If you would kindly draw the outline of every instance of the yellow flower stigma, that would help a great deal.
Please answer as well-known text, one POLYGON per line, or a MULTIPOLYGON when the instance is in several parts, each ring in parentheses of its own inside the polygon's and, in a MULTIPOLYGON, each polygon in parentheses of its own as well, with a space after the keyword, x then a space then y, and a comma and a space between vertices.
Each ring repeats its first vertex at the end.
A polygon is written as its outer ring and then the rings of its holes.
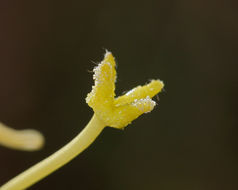
POLYGON ((115 92, 116 72, 115 68, 116 64, 112 53, 107 51, 105 55, 104 59, 98 66, 94 68, 94 76, 95 84, 92 88, 92 91, 87 95, 86 101, 90 107, 94 110, 95 114, 108 126, 121 129, 125 127, 142 114, 149 112, 154 108, 156 104, 151 98, 161 91, 164 85, 162 81, 158 80, 153 80, 148 84, 143 86, 139 86, 131 90, 124 95, 115 98, 115 92))
POLYGON ((125 127, 135 119, 144 113, 150 112, 155 107, 156 103, 151 98, 161 91, 164 85, 162 81, 158 80, 152 80, 150 83, 143 86, 139 86, 131 90, 125 94, 116 98, 115 97, 115 90, 116 72, 115 68, 116 64, 114 58, 111 53, 107 51, 103 60, 94 70, 94 76, 95 84, 92 88, 92 91, 86 96, 86 101, 90 107, 94 110, 94 114, 89 122, 83 130, 71 141, 59 150, 45 159, 30 168, 17 176, 2 186, 1 185, 0 190, 21 190, 29 187, 64 165, 74 158, 88 147, 100 134, 106 126, 108 126, 120 129, 125 127))

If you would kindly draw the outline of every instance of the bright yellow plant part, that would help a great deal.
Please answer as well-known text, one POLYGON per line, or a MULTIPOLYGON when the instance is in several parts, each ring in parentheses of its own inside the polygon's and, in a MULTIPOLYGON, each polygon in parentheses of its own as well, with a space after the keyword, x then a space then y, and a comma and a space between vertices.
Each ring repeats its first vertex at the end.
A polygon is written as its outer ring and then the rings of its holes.
POLYGON ((115 99, 115 92, 116 72, 115 68, 116 64, 113 56, 110 52, 106 52, 104 59, 98 66, 94 68, 94 76, 95 84, 93 87, 91 92, 87 95, 86 101, 90 107, 92 107, 96 115, 108 126, 118 128, 124 128, 135 119, 144 113, 149 112, 153 109, 156 104, 151 98, 161 91, 164 85, 162 81, 158 80, 153 80, 148 84, 143 86, 139 86, 126 93, 126 94, 115 99))
POLYGON ((155 107, 156 103, 151 98, 161 91, 164 85, 162 81, 158 80, 152 80, 149 84, 142 86, 138 86, 125 94, 115 99, 115 89, 116 73, 115 66, 116 66, 114 58, 110 52, 106 52, 104 59, 94 70, 94 77, 95 83, 91 91, 87 96, 86 101, 90 107, 94 110, 94 114, 92 118, 85 128, 70 142, 53 154, 17 176, 2 186, 0 190, 21 190, 27 188, 45 177, 67 163, 79 154, 89 146, 103 130, 107 126, 118 128, 120 129, 125 127, 135 119, 144 113, 150 112, 155 107))

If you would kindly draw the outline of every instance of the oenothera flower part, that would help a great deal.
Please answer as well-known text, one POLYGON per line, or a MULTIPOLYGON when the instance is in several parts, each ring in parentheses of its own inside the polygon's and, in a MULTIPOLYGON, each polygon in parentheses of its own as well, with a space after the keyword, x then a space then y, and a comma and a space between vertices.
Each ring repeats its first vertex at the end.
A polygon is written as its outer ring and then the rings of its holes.
POLYGON ((144 113, 149 112, 153 109, 156 104, 151 98, 157 94, 164 87, 163 82, 157 80, 153 80, 148 84, 144 86, 139 86, 126 93, 126 94, 115 99, 115 87, 116 75, 115 66, 116 64, 114 58, 110 52, 106 52, 104 60, 94 69, 94 76, 95 84, 93 87, 91 92, 87 95, 86 101, 90 107, 92 107, 97 117, 98 117, 108 126, 116 128, 123 128, 139 116, 144 113))
POLYGON ((104 59, 94 70, 94 76, 95 84, 92 88, 92 91, 87 95, 86 101, 90 107, 94 110, 94 115, 86 127, 69 143, 61 149, 50 156, 11 180, 0 188, 0 190, 16 190, 24 189, 30 186, 59 168, 68 162, 80 153, 90 145, 106 126, 108 126, 120 129, 125 127, 135 119, 144 113, 149 112, 153 109, 156 104, 151 98, 163 89, 163 82, 157 80, 153 80, 148 84, 144 86, 139 86, 126 93, 126 94, 115 99, 115 85, 116 77, 115 62, 114 58, 110 52, 106 52, 104 59))
POLYGON ((0 145, 10 148, 15 149, 27 151, 33 151, 38 150, 42 147, 44 143, 44 139, 43 135, 39 132, 35 130, 31 129, 19 130, 17 130, 10 128, 2 123, 0 123, 0 145))

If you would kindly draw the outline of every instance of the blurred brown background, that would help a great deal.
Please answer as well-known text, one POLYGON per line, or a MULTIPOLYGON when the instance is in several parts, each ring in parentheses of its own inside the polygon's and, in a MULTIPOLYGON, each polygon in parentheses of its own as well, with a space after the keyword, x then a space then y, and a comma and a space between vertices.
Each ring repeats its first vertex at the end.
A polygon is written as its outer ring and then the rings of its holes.
POLYGON ((221 1, 212 0, 144 1, 111 1, 107 0, 89 1, 71 0, 67 1, 0 1, 0 120, 16 129, 33 128, 42 131, 46 138, 46 146, 40 151, 31 153, 15 151, 0 146, 0 185, 60 148, 78 134, 89 120, 93 113, 84 101, 93 84, 91 71, 95 62, 102 61, 105 47, 115 55, 118 65, 117 95, 137 85, 146 83, 148 79, 159 78, 165 82, 165 91, 160 94, 159 104, 152 113, 144 115, 135 121, 123 131, 107 128, 91 147, 67 165, 29 189, 34 190, 41 189, 134 190, 213 190, 238 190, 237 109, 238 80, 237 76, 238 16, 238 1, 225 0, 221 1))

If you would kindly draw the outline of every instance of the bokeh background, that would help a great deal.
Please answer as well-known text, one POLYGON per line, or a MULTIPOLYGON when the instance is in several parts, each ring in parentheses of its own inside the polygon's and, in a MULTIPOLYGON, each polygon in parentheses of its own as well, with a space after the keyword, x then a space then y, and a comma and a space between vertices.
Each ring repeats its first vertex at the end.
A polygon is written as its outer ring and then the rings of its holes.
POLYGON ((142 190, 211 190, 238 189, 237 112, 238 79, 237 75, 238 25, 238 1, 227 0, 219 1, 215 0, 139 1, 104 0, 96 1, 81 1, 77 0, 61 1, 0 1, 0 120, 15 129, 34 128, 40 130, 45 136, 47 145, 40 151, 31 153, 12 150, 0 146, 0 185, 14 176, 56 151, 79 133, 91 118, 93 111, 85 104, 85 98, 93 83, 91 72, 96 63, 102 60, 105 48, 113 52, 118 64, 117 95, 137 85, 146 83, 149 79, 158 78, 165 82, 165 91, 159 95, 159 104, 152 113, 141 116, 123 131, 107 127, 93 145, 67 165, 29 189, 46 189, 129 190, 133 189, 142 190))

